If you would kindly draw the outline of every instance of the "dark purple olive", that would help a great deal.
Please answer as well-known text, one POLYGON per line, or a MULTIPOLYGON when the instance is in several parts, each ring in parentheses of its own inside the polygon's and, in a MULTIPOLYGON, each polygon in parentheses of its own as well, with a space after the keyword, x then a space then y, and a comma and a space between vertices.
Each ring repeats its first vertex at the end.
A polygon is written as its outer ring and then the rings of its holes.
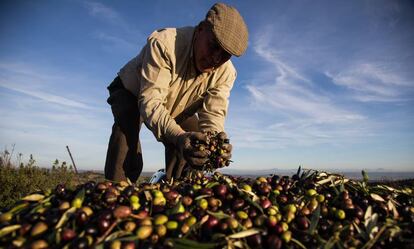
POLYGON ((210 188, 202 188, 200 191, 200 195, 207 195, 211 196, 213 194, 213 190, 210 188))
POLYGON ((233 210, 238 210, 242 208, 243 208, 243 207, 245 203, 243 199, 235 199, 233 202, 233 207, 232 205, 233 210))
POLYGON ((69 228, 66 228, 62 230, 61 235, 62 240, 67 241, 71 240, 76 236, 76 232, 73 230, 69 228))
POLYGON ((84 184, 85 194, 88 195, 92 194, 94 191, 95 185, 96 183, 92 181, 90 181, 84 184))
POLYGON ((177 198, 179 194, 178 192, 174 190, 170 190, 169 192, 164 193, 164 197, 169 201, 175 201, 177 198))
POLYGON ((308 229, 309 227, 309 223, 308 219, 302 216, 300 216, 296 218, 296 223, 299 229, 304 230, 308 229))
POLYGON ((272 204, 270 200, 266 198, 264 199, 262 199, 261 202, 261 206, 264 210, 265 209, 269 208, 272 204))
POLYGON ((210 215, 208 219, 205 224, 207 228, 211 229, 216 226, 218 225, 219 221, 217 218, 211 215, 210 215))
POLYGON ((255 218, 258 214, 256 209, 255 208, 251 208, 249 211, 249 217, 251 218, 255 218))
POLYGON ((81 238, 76 239, 73 243, 71 247, 73 249, 83 249, 88 248, 88 241, 85 237, 81 237, 81 238))
POLYGON ((83 225, 87 222, 88 218, 87 214, 85 212, 81 211, 77 213, 76 217, 76 221, 78 225, 83 225))
POLYGON ((55 194, 59 197, 64 197, 66 193, 66 188, 64 184, 58 184, 55 189, 55 194))
POLYGON ((128 197, 130 197, 135 191, 134 187, 133 186, 129 186, 125 188, 123 192, 124 195, 128 197))
POLYGON ((266 183, 261 183, 259 186, 258 191, 259 189, 259 193, 263 194, 261 195, 265 195, 269 194, 270 190, 271 192, 271 187, 266 183))
POLYGON ((215 191, 216 196, 220 197, 224 197, 227 193, 228 190, 226 185, 222 184, 219 185, 217 185, 214 189, 214 193, 215 191))
POLYGON ((283 228, 280 224, 276 224, 273 228, 272 232, 276 234, 281 234, 283 232, 283 228))
POLYGON ((100 231, 102 234, 108 229, 110 225, 110 221, 105 219, 100 219, 98 222, 98 226, 100 231))
POLYGON ((182 204, 185 206, 190 206, 192 204, 193 200, 190 196, 186 196, 182 197, 182 204))
POLYGON ((112 217, 112 211, 108 210, 103 211, 99 216, 99 219, 103 219, 108 220, 112 219, 113 215, 112 217))
POLYGON ((280 249, 282 246, 282 240, 276 235, 269 235, 267 239, 267 248, 278 249, 280 249))
POLYGON ((118 198, 119 197, 115 194, 117 193, 111 192, 106 192, 105 197, 105 199, 106 203, 111 204, 116 202, 118 198))
POLYGON ((94 226, 89 226, 85 229, 85 233, 92 236, 92 237, 96 237, 98 234, 99 233, 97 228, 94 226))
POLYGON ((32 225, 28 223, 24 223, 20 228, 19 230, 19 234, 22 236, 24 236, 28 233, 32 226, 32 225))
POLYGON ((262 246, 262 235, 260 234, 254 234, 256 235, 252 235, 248 237, 247 236, 247 241, 248 245, 252 248, 261 248, 262 246))

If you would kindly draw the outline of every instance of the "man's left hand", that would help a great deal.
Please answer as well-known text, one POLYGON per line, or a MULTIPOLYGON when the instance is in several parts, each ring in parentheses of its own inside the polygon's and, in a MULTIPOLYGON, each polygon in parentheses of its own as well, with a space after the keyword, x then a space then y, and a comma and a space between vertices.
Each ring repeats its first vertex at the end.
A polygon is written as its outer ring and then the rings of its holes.
POLYGON ((232 145, 230 143, 226 133, 224 132, 220 132, 218 135, 219 139, 223 141, 224 141, 222 148, 225 152, 221 155, 223 159, 228 160, 230 160, 232 156, 232 145))

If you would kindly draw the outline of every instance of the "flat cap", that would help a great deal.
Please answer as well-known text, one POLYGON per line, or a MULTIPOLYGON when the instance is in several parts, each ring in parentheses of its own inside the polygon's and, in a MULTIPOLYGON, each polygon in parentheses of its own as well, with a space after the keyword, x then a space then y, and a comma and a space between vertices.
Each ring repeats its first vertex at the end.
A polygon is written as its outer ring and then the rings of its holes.
POLYGON ((226 51, 232 55, 239 57, 244 53, 247 48, 248 42, 248 30, 246 25, 242 17, 238 11, 233 7, 223 3, 215 3, 208 12, 206 16, 206 20, 212 24, 212 28, 215 35, 221 47, 226 51))

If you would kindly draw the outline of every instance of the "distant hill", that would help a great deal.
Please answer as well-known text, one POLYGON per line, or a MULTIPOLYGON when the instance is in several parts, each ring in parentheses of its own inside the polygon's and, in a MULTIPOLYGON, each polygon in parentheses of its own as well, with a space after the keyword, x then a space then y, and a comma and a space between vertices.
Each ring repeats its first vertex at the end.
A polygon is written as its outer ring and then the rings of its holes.
MULTIPOLYGON (((295 169, 282 169, 274 168, 270 169, 252 170, 243 170, 232 167, 230 168, 225 168, 218 170, 224 174, 254 178, 260 176, 268 176, 274 174, 282 176, 291 176, 297 172, 297 168, 295 169)), ((387 181, 409 179, 414 179, 414 171, 410 172, 392 172, 379 170, 375 171, 366 170, 368 174, 370 181, 387 181)), ((333 169, 331 170, 321 170, 328 172, 342 174, 351 179, 362 179, 361 171, 341 171, 333 169)), ((103 171, 80 170, 80 172, 85 173, 89 173, 101 175, 103 178, 103 171)), ((154 173, 154 171, 145 171, 140 175, 143 177, 151 177, 154 173)))

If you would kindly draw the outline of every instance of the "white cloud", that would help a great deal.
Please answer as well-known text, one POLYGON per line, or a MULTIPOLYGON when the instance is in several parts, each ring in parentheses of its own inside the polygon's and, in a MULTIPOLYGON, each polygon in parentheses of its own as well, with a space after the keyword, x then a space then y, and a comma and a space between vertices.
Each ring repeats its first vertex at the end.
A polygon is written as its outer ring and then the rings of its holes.
POLYGON ((400 75, 388 65, 380 65, 373 63, 355 63, 355 64, 335 74, 327 72, 325 74, 332 79, 332 81, 336 84, 350 89, 355 92, 353 97, 357 100, 365 102, 374 101, 387 102, 407 100, 404 96, 408 91, 414 91, 414 80, 409 80, 400 75))
POLYGON ((128 25, 127 24, 120 14, 115 10, 101 3, 95 2, 85 2, 85 5, 91 15, 100 19, 104 21, 110 22, 112 24, 119 26, 125 27, 128 25))
POLYGON ((248 112, 254 112, 257 118, 255 124, 251 120, 251 115, 246 115, 246 119, 240 116, 236 126, 232 124, 229 129, 236 147, 257 148, 283 148, 291 146, 311 146, 319 144, 328 144, 337 145, 343 143, 354 142, 363 137, 376 135, 370 129, 369 121, 363 114, 337 103, 334 95, 320 89, 310 76, 306 75, 298 66, 294 67, 287 61, 282 59, 281 54, 273 43, 268 31, 258 35, 252 47, 259 57, 270 65, 262 70, 273 76, 266 78, 254 78, 250 80, 251 83, 246 85, 246 89, 250 94, 251 108, 248 112), (260 113, 267 116, 260 118, 260 113))
POLYGON ((138 49, 137 45, 139 41, 143 42, 145 41, 144 37, 139 30, 138 30, 121 15, 122 14, 110 7, 101 3, 95 2, 86 2, 85 5, 88 10, 90 15, 101 20, 110 24, 117 29, 110 33, 109 34, 106 27, 105 31, 95 31, 93 34, 94 37, 104 42, 102 45, 105 50, 109 52, 120 51, 134 52, 136 53, 138 49))
POLYGON ((78 108, 88 110, 93 110, 102 112, 104 109, 99 101, 94 101, 95 97, 92 96, 84 97, 79 94, 81 88, 83 90, 89 88, 81 85, 84 82, 88 82, 89 84, 93 81, 88 77, 79 75, 79 73, 75 75, 69 72, 56 70, 50 68, 46 70, 44 66, 18 62, 9 62, 11 63, 0 62, 0 86, 7 89, 50 103, 69 108, 78 108), (66 90, 60 94, 52 93, 55 92, 61 92, 60 87, 63 85, 72 85, 71 91, 66 90), (86 102, 78 99, 81 98, 88 100, 86 102), (71 96, 70 98, 65 96, 71 96), (76 96, 76 100, 73 96, 76 96))
POLYGON ((119 51, 136 52, 138 49, 137 42, 132 42, 116 36, 107 34, 103 32, 100 32, 96 33, 95 37, 104 42, 108 44, 107 45, 103 45, 106 49, 107 51, 119 53, 119 51))
MULTIPOLYGON (((80 168, 103 170, 108 140, 111 133, 111 127, 113 119, 109 105, 105 105, 105 98, 97 102, 90 101, 86 102, 78 99, 90 99, 97 97, 89 91, 85 91, 86 87, 82 82, 91 82, 86 75, 77 74, 75 79, 68 72, 64 72, 40 65, 16 62, 8 63, 0 63, 0 136, 1 146, 9 146, 16 143, 16 151, 25 154, 23 161, 27 161, 28 154, 33 154, 40 166, 51 166, 50 162, 56 158, 63 160, 68 160, 65 146, 69 145, 80 168), (61 85, 65 86, 65 96, 50 93, 58 92, 61 85), (74 85, 73 81, 78 81, 80 90, 76 87, 68 87, 74 85), (68 95, 73 97, 68 99, 68 95)), ((162 147, 149 132, 145 131, 140 134, 142 145, 145 151, 144 157, 146 170, 155 170, 163 165, 163 151, 162 147)))
POLYGON ((2 80, 0 80, 0 86, 5 88, 25 94, 32 97, 38 98, 44 101, 48 102, 65 106, 78 108, 87 109, 94 109, 89 106, 88 106, 83 103, 77 101, 71 100, 61 96, 51 94, 44 92, 39 91, 30 89, 25 89, 20 87, 14 86, 13 87, 13 83, 8 84, 2 80))
POLYGON ((255 51, 261 57, 270 63, 277 74, 275 78, 265 83, 256 82, 247 86, 247 90, 252 94, 253 100, 258 108, 261 106, 271 107, 274 111, 283 112, 289 115, 294 114, 311 118, 319 123, 333 123, 363 120, 363 116, 336 105, 330 97, 317 92, 315 87, 310 79, 301 74, 300 72, 281 60, 277 55, 277 51, 269 45, 270 39, 265 35, 259 37, 253 47, 255 51))

